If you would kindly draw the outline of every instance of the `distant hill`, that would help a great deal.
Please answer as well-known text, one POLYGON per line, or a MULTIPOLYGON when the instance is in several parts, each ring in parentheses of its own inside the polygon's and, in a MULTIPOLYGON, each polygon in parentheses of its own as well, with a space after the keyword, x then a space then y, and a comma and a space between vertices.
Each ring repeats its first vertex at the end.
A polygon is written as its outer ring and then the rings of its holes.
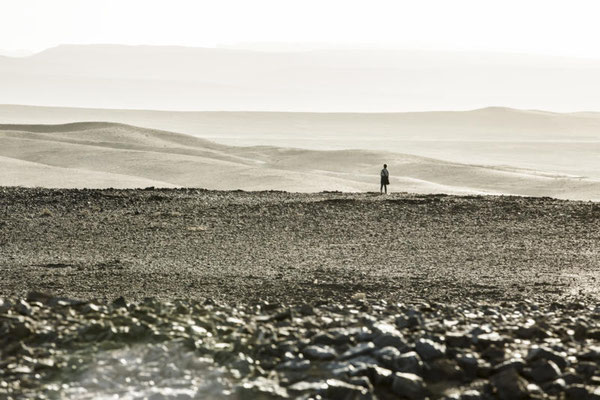
POLYGON ((92 122, 57 125, 0 125, 0 185, 58 187, 199 187, 211 189, 278 190, 309 192, 328 190, 353 191, 375 191, 379 189, 378 174, 383 159, 392 171, 392 190, 425 193, 486 193, 548 196, 578 199, 600 199, 600 180, 551 175, 536 171, 511 168, 495 168, 449 162, 406 154, 369 150, 347 150, 325 151, 264 146, 242 147, 226 146, 188 135, 115 123, 92 122))
POLYGON ((15 58, 0 57, 0 103, 52 105, 87 107, 188 110, 261 111, 361 112, 450 109, 469 109, 492 105, 567 111, 600 111, 600 99, 595 88, 600 87, 600 61, 559 57, 468 52, 403 51, 397 50, 317 50, 292 52, 158 46, 86 45, 62 45, 31 56, 15 58))
POLYGON ((161 129, 217 139, 240 138, 257 138, 274 139, 283 137, 288 140, 317 137, 323 140, 323 145, 327 146, 327 139, 336 137, 349 143, 354 141, 379 139, 472 141, 476 140, 499 141, 600 141, 600 113, 560 113, 532 110, 523 110, 500 107, 490 107, 468 111, 446 111, 391 113, 317 113, 295 112, 191 112, 144 110, 97 109, 11 105, 0 105, 0 123, 35 124, 57 124, 88 121, 106 121, 123 123, 150 128, 161 129))
POLYGON ((185 112, 163 111, 67 108, 0 105, 0 123, 35 124, 60 124, 85 121, 107 121, 188 134, 223 144, 238 146, 263 146, 292 147, 316 150, 335 150, 356 149, 408 154, 463 164, 523 169, 557 175, 594 178, 600 178, 600 113, 555 113, 543 111, 530 111, 496 107, 460 112, 379 113, 296 113, 274 112, 185 112))

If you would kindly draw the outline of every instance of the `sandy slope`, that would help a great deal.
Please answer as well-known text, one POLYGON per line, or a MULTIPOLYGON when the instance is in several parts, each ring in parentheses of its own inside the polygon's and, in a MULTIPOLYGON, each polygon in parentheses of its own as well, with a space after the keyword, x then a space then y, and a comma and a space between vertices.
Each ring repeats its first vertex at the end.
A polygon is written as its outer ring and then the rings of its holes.
POLYGON ((127 175, 70 168, 64 168, 51 166, 41 163, 31 162, 0 156, 0 168, 1 174, 0 181, 2 186, 28 186, 54 188, 79 188, 91 186, 97 188, 120 188, 143 187, 153 186, 156 187, 175 187, 175 185, 163 182, 127 175))
POLYGON ((6 173, 0 174, 0 185, 12 185, 58 187, 165 187, 174 186, 199 187, 211 189, 278 190, 309 192, 328 190, 351 191, 378 191, 378 172, 382 163, 386 162, 392 172, 392 190, 425 193, 499 193, 544 196, 578 199, 600 199, 600 181, 545 174, 540 172, 511 168, 495 168, 449 162, 411 155, 371 150, 348 150, 326 151, 259 146, 251 147, 235 147, 218 144, 188 135, 111 123, 93 122, 59 125, 0 125, 0 154, 6 173))
POLYGON ((386 113, 314 113, 244 112, 184 112, 44 107, 0 105, 0 123, 55 124, 82 121, 108 121, 189 134, 223 144, 238 146, 250 146, 263 145, 323 150, 359 149, 410 154, 458 163, 506 167, 600 179, 600 113, 559 113, 520 110, 495 107, 463 112, 386 113))

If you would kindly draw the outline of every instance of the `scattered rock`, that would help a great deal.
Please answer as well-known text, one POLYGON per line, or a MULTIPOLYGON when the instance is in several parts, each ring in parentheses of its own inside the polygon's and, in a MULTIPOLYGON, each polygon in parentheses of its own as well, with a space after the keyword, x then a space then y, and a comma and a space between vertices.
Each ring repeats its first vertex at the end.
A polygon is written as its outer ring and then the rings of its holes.
POLYGON ((545 347, 541 347, 536 345, 530 348, 526 357, 527 362, 531 362, 536 361, 540 359, 553 361, 561 370, 565 369, 567 365, 566 355, 562 355, 549 349, 545 347))
POLYGON ((264 397, 285 399, 289 397, 287 390, 279 386, 277 382, 272 381, 263 377, 259 377, 253 380, 245 382, 237 387, 237 393, 240 399, 246 399, 251 400, 264 397))
MULTIPOLYGON (((24 392, 24 398, 39 398, 41 393, 52 393, 53 398, 75 398, 86 390, 107 398, 134 388, 148 398, 305 398, 387 398, 390 394, 411 399, 440 398, 444 389, 453 393, 446 398, 459 399, 581 398, 590 399, 600 396, 594 390, 600 383, 598 348, 590 340, 577 341, 570 329, 571 314, 561 314, 563 308, 553 307, 550 313, 544 304, 458 305, 458 312, 440 304, 417 304, 412 308, 366 300, 352 304, 321 303, 310 307, 312 312, 299 312, 304 305, 296 307, 274 303, 234 307, 217 303, 169 302, 151 299, 129 304, 123 298, 108 306, 101 302, 77 302, 66 299, 32 295, 28 299, 2 299, 0 318, 0 372, 0 399, 24 392), (534 310, 537 326, 547 332, 552 338, 520 340, 513 326, 532 326, 527 310, 534 310), (419 321, 403 328, 385 321, 398 321, 398 314, 419 321), (468 332, 452 336, 450 332, 468 332)), ((592 307, 578 311, 578 321, 585 321, 589 333, 597 319, 592 307)))
POLYGON ((359 399, 366 398, 369 392, 368 389, 361 386, 354 385, 340 380, 334 379, 329 379, 325 382, 327 383, 327 388, 325 394, 327 398, 336 399, 359 399))
POLYGON ((402 354, 394 359, 394 370, 399 372, 403 372, 415 374, 422 374, 423 364, 419 356, 416 352, 407 352, 409 353, 402 354))
POLYGON ((364 343, 361 343, 356 346, 349 349, 345 352, 338 358, 341 360, 345 360, 369 354, 372 352, 375 347, 372 342, 368 342, 364 343))
POLYGON ((548 360, 541 360, 534 365, 534 366, 524 372, 536 383, 541 383, 551 381, 557 379, 560 375, 560 370, 556 364, 552 361, 548 360))
POLYGON ((306 393, 314 393, 323 391, 328 388, 328 384, 323 381, 309 382, 305 381, 301 381, 293 384, 287 387, 287 391, 291 394, 295 396, 306 393))
POLYGON ((446 350, 445 346, 439 343, 433 341, 429 339, 420 339, 416 342, 415 349, 416 351, 422 359, 426 361, 431 360, 442 357, 445 354, 446 350))
POLYGON ((502 400, 519 400, 528 398, 529 394, 527 387, 528 384, 526 380, 519 376, 516 370, 512 369, 507 369, 491 377, 491 382, 498 394, 498 397, 502 400))
POLYGON ((392 389, 395 394, 413 400, 420 400, 426 398, 426 389, 422 378, 415 374, 396 372, 393 378, 392 389))
POLYGON ((589 397, 589 392, 587 388, 582 384, 574 384, 569 386, 568 386, 565 391, 566 396, 568 400, 579 400, 588 399, 589 397))
POLYGON ((310 359, 319 360, 330 360, 335 359, 337 355, 336 351, 332 347, 324 345, 311 345, 304 348, 303 352, 304 356, 310 359))

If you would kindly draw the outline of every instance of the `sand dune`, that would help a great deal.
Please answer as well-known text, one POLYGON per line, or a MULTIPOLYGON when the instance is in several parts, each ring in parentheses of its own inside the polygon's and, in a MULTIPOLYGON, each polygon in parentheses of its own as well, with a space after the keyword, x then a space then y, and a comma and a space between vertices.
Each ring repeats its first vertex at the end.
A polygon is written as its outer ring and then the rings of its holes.
MULTIPOLYGON (((410 154, 462 164, 472 164, 503 168, 512 167, 522 170, 539 171, 547 174, 600 179, 600 113, 559 113, 519 110, 497 107, 461 112, 383 113, 291 113, 267 112, 185 112, 44 107, 5 105, 0 107, 0 123, 19 124, 60 124, 79 121, 109 121, 188 134, 224 144, 236 146, 249 146, 264 145, 322 150, 358 149, 410 154)), ((187 136, 179 136, 180 140, 192 140, 187 136)))
POLYGON ((55 188, 81 188, 85 187, 106 188, 125 188, 154 186, 155 187, 176 187, 171 184, 133 176, 72 168, 65 168, 52 166, 41 163, 31 162, 0 156, 0 186, 21 186, 55 188))
POLYGON ((600 141, 600 113, 592 112, 570 113, 560 113, 532 110, 524 110, 501 107, 490 107, 468 111, 452 111, 373 113, 256 112, 221 112, 201 111, 197 112, 51 107, 0 104, 0 124, 62 124, 76 122, 98 121, 115 122, 150 128, 184 133, 209 139, 251 141, 255 144, 257 140, 286 140, 316 146, 315 139, 319 139, 321 148, 334 148, 338 139, 357 143, 372 141, 373 136, 379 139, 411 141, 489 141, 493 142, 540 141, 600 141))
POLYGON ((285 148, 269 146, 237 147, 219 144, 188 135, 113 123, 92 122, 58 125, 0 125, 0 164, 3 172, 0 176, 0 185, 11 185, 57 187, 165 187, 178 186, 214 189, 279 190, 306 192, 329 190, 352 191, 378 191, 378 173, 381 163, 387 162, 392 173, 392 190, 425 193, 495 193, 546 196, 579 199, 600 199, 600 181, 545 174, 540 172, 510 168, 488 167, 456 163, 412 155, 376 150, 320 150, 285 148))

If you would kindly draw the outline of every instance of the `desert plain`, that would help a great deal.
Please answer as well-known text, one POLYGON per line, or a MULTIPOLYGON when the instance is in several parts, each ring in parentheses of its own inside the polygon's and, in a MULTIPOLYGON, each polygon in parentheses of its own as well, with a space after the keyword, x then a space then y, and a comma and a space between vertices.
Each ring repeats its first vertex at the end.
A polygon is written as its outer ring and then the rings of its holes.
POLYGON ((600 249, 600 181, 597 150, 600 119, 597 113, 554 113, 493 107, 465 112, 342 114, 317 113, 175 112, 0 106, 0 395, 7 398, 142 399, 315 399, 596 399, 600 397, 600 310, 598 292, 600 249), (390 194, 379 194, 378 173, 384 162, 391 171, 390 194))

